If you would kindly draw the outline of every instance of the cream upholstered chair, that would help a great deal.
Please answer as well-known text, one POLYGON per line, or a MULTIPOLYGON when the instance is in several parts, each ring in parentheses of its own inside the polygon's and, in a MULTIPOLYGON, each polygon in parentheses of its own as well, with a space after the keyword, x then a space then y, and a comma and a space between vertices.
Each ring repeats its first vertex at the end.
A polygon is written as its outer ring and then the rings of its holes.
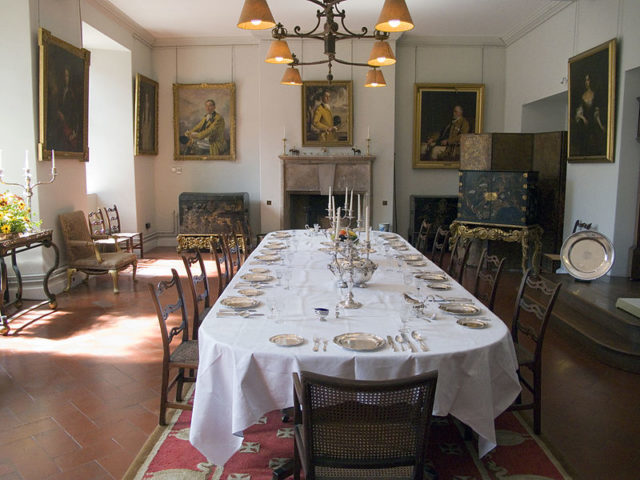
POLYGON ((135 281, 137 265, 136 255, 131 253, 118 251, 117 239, 112 239, 116 248, 116 252, 100 252, 92 238, 83 211, 77 211, 59 215, 62 232, 65 242, 68 260, 66 292, 70 289, 72 276, 77 270, 89 275, 97 275, 109 273, 113 280, 114 293, 119 293, 118 284, 118 273, 129 266, 133 266, 133 280, 135 281))

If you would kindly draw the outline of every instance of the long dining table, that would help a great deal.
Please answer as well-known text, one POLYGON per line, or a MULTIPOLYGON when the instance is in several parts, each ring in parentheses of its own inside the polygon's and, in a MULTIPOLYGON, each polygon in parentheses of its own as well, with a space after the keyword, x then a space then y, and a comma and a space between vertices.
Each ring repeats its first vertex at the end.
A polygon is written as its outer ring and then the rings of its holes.
POLYGON ((442 271, 397 234, 372 232, 370 259, 377 264, 377 269, 364 288, 353 288, 354 299, 363 305, 357 309, 335 308, 344 292, 327 266, 332 259, 327 233, 306 230, 270 232, 246 261, 205 318, 199 329, 199 363, 190 433, 190 442, 213 463, 222 465, 241 447, 243 430, 254 424, 267 412, 293 406, 292 373, 304 370, 352 379, 379 380, 406 377, 433 370, 439 372, 433 414, 440 416, 452 415, 478 433, 478 454, 481 458, 497 444, 494 419, 512 403, 520 392, 514 347, 507 326, 459 284, 447 276, 448 291, 432 290, 428 281, 414 279, 416 274, 442 271), (468 328, 460 324, 461 317, 446 313, 441 307, 450 299, 462 299, 467 304, 476 306, 487 328, 468 328), (386 341, 376 351, 353 351, 334 343, 335 336, 354 332, 372 334, 386 341), (269 340, 277 335, 295 335, 304 340, 300 345, 286 347, 269 340), (413 349, 406 342, 391 344, 386 339, 395 340, 401 329, 417 333, 423 344, 406 335, 413 349), (421 313, 409 308, 405 294, 429 300, 421 313), (237 303, 248 303, 251 308, 238 311, 228 306, 237 303), (325 318, 315 314, 315 308, 326 308, 330 312, 325 318), (237 300, 244 294, 256 295, 245 297, 256 302, 237 300))

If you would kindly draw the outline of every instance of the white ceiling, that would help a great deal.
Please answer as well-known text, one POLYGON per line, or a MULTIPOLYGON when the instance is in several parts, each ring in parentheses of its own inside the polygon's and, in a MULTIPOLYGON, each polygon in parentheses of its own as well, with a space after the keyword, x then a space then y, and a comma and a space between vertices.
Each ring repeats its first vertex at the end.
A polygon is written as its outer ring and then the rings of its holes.
MULTIPOLYGON (((573 0, 405 0, 417 28, 405 34, 404 39, 427 38, 432 40, 445 39, 452 41, 473 43, 508 44, 569 4, 573 0)), ((269 37, 268 32, 254 33, 238 29, 236 25, 244 0, 96 0, 103 6, 119 17, 123 17, 144 33, 144 37, 154 43, 166 44, 187 42, 191 39, 221 38, 253 40, 255 35, 269 37)), ((317 6, 306 0, 267 0, 276 21, 283 23, 291 32, 296 24, 305 30, 315 26, 317 6)), ((365 26, 371 29, 383 5, 383 0, 346 0, 339 5, 346 11, 346 26, 355 33, 365 26)))

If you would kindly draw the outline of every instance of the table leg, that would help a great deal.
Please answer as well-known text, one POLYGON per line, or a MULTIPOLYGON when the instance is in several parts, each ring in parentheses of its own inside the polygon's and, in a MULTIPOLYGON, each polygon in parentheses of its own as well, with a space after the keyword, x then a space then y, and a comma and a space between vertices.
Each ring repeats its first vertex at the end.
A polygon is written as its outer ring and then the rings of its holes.
POLYGON ((16 278, 17 288, 15 299, 15 306, 19 311, 22 306, 22 299, 23 287, 21 274, 17 264, 16 251, 14 248, 11 252, 11 256, 12 268, 16 278))
POLYGON ((0 256, 0 316, 2 323, 2 334, 6 336, 9 332, 10 329, 8 320, 8 316, 5 311, 4 305, 8 302, 8 278, 6 265, 3 258, 0 256))
POLYGON ((50 292, 48 286, 48 282, 51 275, 58 267, 59 263, 59 250, 57 246, 52 242, 47 242, 43 245, 47 248, 53 248, 55 256, 54 264, 47 272, 44 278, 43 283, 43 289, 45 294, 49 300, 49 307, 53 309, 57 309, 57 304, 56 295, 50 292))
POLYGON ((522 248, 522 259, 521 264, 522 272, 525 273, 527 269, 528 260, 529 252, 529 240, 528 235, 526 230, 522 232, 521 242, 522 248))

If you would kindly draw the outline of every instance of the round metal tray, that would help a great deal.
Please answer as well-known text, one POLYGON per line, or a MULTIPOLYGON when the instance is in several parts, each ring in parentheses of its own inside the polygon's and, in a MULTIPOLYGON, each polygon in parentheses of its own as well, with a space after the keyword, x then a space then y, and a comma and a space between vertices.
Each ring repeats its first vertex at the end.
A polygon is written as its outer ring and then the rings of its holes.
POLYGON ((594 280, 606 274, 612 267, 614 260, 614 250, 612 244, 608 238, 602 234, 594 231, 587 230, 574 233, 565 240, 562 246, 560 254, 562 264, 572 277, 582 280, 594 280))

